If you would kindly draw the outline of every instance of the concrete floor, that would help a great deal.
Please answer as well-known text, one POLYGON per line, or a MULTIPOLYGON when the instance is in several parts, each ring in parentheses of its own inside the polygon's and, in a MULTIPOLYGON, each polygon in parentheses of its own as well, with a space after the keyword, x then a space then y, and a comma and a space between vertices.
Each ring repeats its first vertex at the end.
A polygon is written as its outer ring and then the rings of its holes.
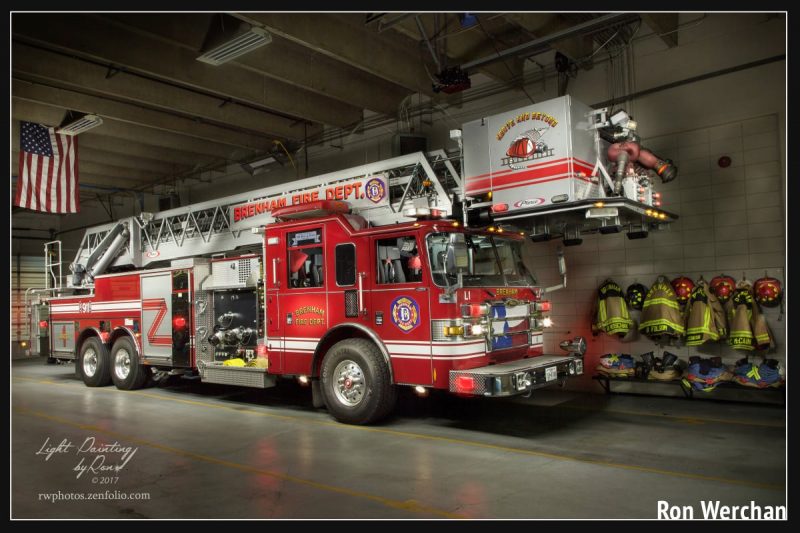
POLYGON ((719 500, 726 504, 785 505, 785 409, 778 407, 663 398, 591 395, 555 390, 540 391, 536 398, 505 401, 434 396, 424 399, 404 394, 395 415, 380 426, 356 427, 335 423, 326 411, 312 409, 309 391, 289 381, 265 392, 180 380, 134 392, 119 391, 112 386, 90 390, 75 377, 72 366, 48 366, 38 359, 12 362, 12 517, 17 518, 202 518, 213 517, 286 518, 547 518, 656 517, 658 500, 700 508, 700 500, 719 500), (98 468, 103 455, 106 467, 123 464, 124 450, 78 450, 92 437, 96 446, 115 443, 131 450, 122 470, 105 472, 98 468), (53 448, 65 439, 74 446, 47 458, 42 449, 47 439, 53 448), (149 500, 88 499, 145 492, 149 500), (74 468, 95 463, 95 473, 74 468))

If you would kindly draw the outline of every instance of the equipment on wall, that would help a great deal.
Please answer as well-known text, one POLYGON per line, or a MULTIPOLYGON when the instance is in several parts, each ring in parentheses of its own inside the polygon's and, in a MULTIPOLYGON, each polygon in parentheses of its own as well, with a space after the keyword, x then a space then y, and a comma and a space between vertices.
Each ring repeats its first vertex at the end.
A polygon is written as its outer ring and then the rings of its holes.
POLYGON ((592 328, 593 334, 597 335, 600 332, 604 332, 610 335, 615 335, 621 338, 628 334, 630 330, 634 327, 634 323, 629 315, 621 287, 612 280, 607 279, 598 290, 597 310, 592 328))
POLYGON ((708 341, 716 341, 727 336, 727 323, 724 309, 716 296, 711 292, 707 283, 701 276, 691 293, 687 311, 686 328, 687 326, 686 346, 693 346, 701 345, 708 341))
POLYGON ((720 275, 715 277, 710 281, 709 286, 711 291, 719 300, 723 304, 727 302, 736 287, 736 281, 731 276, 725 275, 720 275))
POLYGON ((753 297, 752 288, 748 281, 742 280, 738 284, 736 289, 731 297, 729 315, 730 331, 728 343, 733 349, 746 351, 761 350, 767 350, 774 347, 774 340, 765 318, 762 314, 758 304, 753 297))
POLYGON ((643 304, 643 309, 639 331, 654 340, 668 340, 682 337, 685 333, 682 316, 675 292, 666 277, 662 275, 658 277, 657 281, 649 290, 643 304))
POLYGON ((783 294, 780 281, 774 278, 766 276, 757 280, 753 283, 753 291, 756 301, 761 305, 767 307, 776 307, 781 304, 783 294))
POLYGON ((625 296, 626 301, 631 308, 637 310, 642 310, 644 300, 648 290, 642 283, 634 283, 627 288, 625 296))
POLYGON ((675 292, 678 303, 682 306, 686 304, 689 300, 691 293, 695 286, 694 282, 689 277, 681 276, 672 280, 671 284, 675 292))

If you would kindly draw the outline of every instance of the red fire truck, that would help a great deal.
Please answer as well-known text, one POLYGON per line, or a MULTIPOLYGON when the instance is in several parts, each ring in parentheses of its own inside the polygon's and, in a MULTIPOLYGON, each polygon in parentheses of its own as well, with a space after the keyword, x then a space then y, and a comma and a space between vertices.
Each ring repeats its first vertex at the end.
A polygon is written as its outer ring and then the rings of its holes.
MULTIPOLYGON (((497 397, 524 394, 583 373, 584 340, 579 337, 560 343, 566 354, 544 355, 543 333, 549 322, 550 303, 522 259, 522 245, 532 234, 521 209, 492 201, 491 190, 469 198, 454 163, 460 168, 463 154, 440 152, 416 153, 295 182, 154 214, 146 213, 86 230, 66 283, 61 275, 60 242, 46 243, 48 288, 30 291, 32 326, 53 360, 73 361, 86 386, 114 385, 123 390, 137 389, 165 373, 198 376, 205 382, 263 388, 274 386, 279 378, 295 379, 310 386, 315 406, 325 406, 338 421, 365 425, 390 413, 400 386, 412 387, 420 394, 435 388, 458 394, 497 397), (467 225, 481 212, 493 225, 467 225), (502 223, 503 215, 513 215, 514 226, 502 223)), ((602 174, 587 175, 572 153, 562 153, 552 171, 602 185, 602 174)), ((546 212, 562 211, 567 220, 600 220, 575 209, 586 198, 577 198, 546 212)), ((531 190, 530 168, 543 164, 539 159, 517 154, 523 190, 531 190)), ((551 126, 569 120, 553 111, 537 114, 551 126)), ((632 201, 608 195, 606 204, 625 206, 632 201)), ((653 206, 638 202, 639 218, 653 206)), ((582 127, 581 134, 597 137, 596 129, 582 127)), ((540 203, 532 202, 535 216, 542 214, 540 203)), ((486 175, 467 177, 486 183, 486 175)), ((565 277, 563 257, 558 263, 565 277)), ((555 141, 547 149, 553 156, 555 141)))

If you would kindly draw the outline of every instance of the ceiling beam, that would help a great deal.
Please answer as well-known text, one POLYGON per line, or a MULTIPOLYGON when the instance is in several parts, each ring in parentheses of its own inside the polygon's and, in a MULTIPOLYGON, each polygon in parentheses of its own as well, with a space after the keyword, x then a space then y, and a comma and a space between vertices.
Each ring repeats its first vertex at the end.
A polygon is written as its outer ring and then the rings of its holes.
MULTIPOLYGON (((409 90, 296 44, 286 39, 276 35, 268 45, 252 51, 235 59, 231 63, 260 74, 318 94, 333 98, 347 104, 392 116, 397 115, 399 102, 409 94, 409 90)), ((208 14, 176 13, 143 14, 126 13, 122 14, 107 14, 103 16, 127 27, 166 39, 173 44, 194 52, 201 48, 204 35, 212 16, 208 14)))
MULTIPOLYGON (((155 109, 159 109, 218 124, 232 126, 257 133, 302 141, 304 134, 303 124, 232 102, 228 102, 223 98, 202 94, 157 81, 124 72, 110 72, 108 68, 76 58, 15 42, 12 48, 12 67, 14 73, 31 79, 51 81, 55 85, 101 96, 106 96, 131 103, 139 103, 155 109)), ((308 136, 321 132, 321 125, 309 125, 308 136)))
MULTIPOLYGON (((190 170, 213 163, 218 160, 208 156, 141 143, 97 134, 95 129, 80 134, 80 144, 82 156, 85 152, 107 154, 111 157, 134 161, 166 166, 171 172, 190 170)), ((20 125, 16 116, 12 118, 12 148, 18 151, 20 125)))
MULTIPOLYGON (((139 169, 129 168, 109 165, 87 161, 81 151, 79 165, 79 176, 83 176, 84 174, 109 178, 119 181, 122 185, 139 184, 145 183, 164 177, 139 169)), ((18 163, 19 151, 12 151, 12 161, 11 166, 13 175, 18 172, 18 163)))
POLYGON ((125 122, 144 126, 219 143, 254 150, 268 150, 272 145, 271 139, 260 136, 242 133, 212 125, 201 123, 187 118, 112 100, 102 97, 84 94, 75 90, 56 88, 38 83, 12 79, 12 94, 14 98, 60 107, 75 111, 98 114, 104 118, 110 118, 125 122))
MULTIPOLYGON (((255 155, 253 151, 240 149, 203 140, 189 138, 176 134, 136 125, 124 123, 111 119, 106 119, 102 125, 91 130, 94 134, 111 136, 118 138, 197 154, 198 159, 212 157, 224 160, 237 160, 255 155)), ((64 109, 12 98, 12 116, 20 120, 24 120, 52 126, 59 124, 64 116, 64 109)))
POLYGON ((95 134, 88 132, 81 135, 81 146, 88 149, 97 150, 126 157, 132 157, 138 160, 155 160, 160 161, 184 168, 195 168, 212 163, 215 159, 206 155, 200 156, 189 152, 151 145, 140 142, 118 139, 113 137, 95 134))
MULTIPOLYGON (((564 30, 574 25, 565 20, 555 13, 514 13, 505 15, 506 19, 525 30, 531 38, 546 37, 555 32, 564 30)), ((591 55, 593 48, 593 43, 590 35, 578 35, 554 41, 549 44, 551 48, 562 53, 574 61, 591 55)), ((588 66, 592 63, 587 63, 582 66, 588 66)))
POLYGON ((416 92, 433 95, 431 80, 426 71, 419 48, 415 44, 391 35, 379 34, 365 27, 359 15, 358 20, 352 20, 345 15, 308 13, 297 14, 287 13, 236 13, 237 17, 256 25, 262 26, 272 33, 332 58, 416 92))
POLYGON ((475 69, 507 57, 520 56, 529 56, 550 49, 553 43, 578 36, 582 36, 591 32, 613 25, 621 24, 638 19, 638 14, 632 13, 608 13, 575 25, 570 25, 562 29, 550 32, 542 36, 520 45, 505 49, 499 53, 474 60, 462 65, 463 69, 468 70, 475 69))
POLYGON ((674 47, 678 45, 678 35, 679 13, 642 13, 641 16, 643 21, 653 32, 657 34, 664 43, 670 48, 674 47))
MULTIPOLYGON (((502 18, 498 19, 482 14, 477 16, 481 18, 481 25, 476 25, 468 29, 458 30, 451 29, 460 27, 457 14, 440 14, 440 24, 443 28, 446 19, 448 23, 448 30, 440 30, 441 35, 435 38, 433 14, 422 14, 418 16, 432 45, 437 42, 441 48, 445 46, 450 65, 463 63, 476 56, 495 53, 495 45, 500 49, 523 42, 522 40, 510 41, 515 35, 499 35, 508 31, 496 22, 502 22, 502 18), (500 41, 497 45, 486 33, 492 36, 495 41, 500 41)), ((488 65, 478 70, 491 78, 504 83, 511 83, 522 77, 523 62, 522 58, 509 58, 505 61, 488 65)), ((395 31, 417 41, 423 40, 415 19, 403 21, 392 26, 395 31)))
POLYGON ((137 32, 133 32, 93 15, 51 14, 14 14, 13 37, 27 40, 103 62, 185 86, 213 93, 284 114, 289 118, 302 119, 341 127, 356 123, 362 119, 362 110, 307 91, 298 90, 285 83, 227 64, 215 67, 196 61, 197 53, 170 45, 161 40, 148 38, 137 32))

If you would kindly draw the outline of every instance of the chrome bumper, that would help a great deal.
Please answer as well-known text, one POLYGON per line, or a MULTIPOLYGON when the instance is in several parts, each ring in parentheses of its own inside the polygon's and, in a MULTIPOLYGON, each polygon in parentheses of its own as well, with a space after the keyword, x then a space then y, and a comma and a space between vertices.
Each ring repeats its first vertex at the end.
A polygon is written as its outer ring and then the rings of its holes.
POLYGON ((451 370, 449 374, 449 390, 454 393, 492 397, 500 397, 524 394, 535 389, 565 382, 567 378, 583 374, 583 361, 580 357, 569 355, 544 355, 510 362, 465 370, 451 370))

